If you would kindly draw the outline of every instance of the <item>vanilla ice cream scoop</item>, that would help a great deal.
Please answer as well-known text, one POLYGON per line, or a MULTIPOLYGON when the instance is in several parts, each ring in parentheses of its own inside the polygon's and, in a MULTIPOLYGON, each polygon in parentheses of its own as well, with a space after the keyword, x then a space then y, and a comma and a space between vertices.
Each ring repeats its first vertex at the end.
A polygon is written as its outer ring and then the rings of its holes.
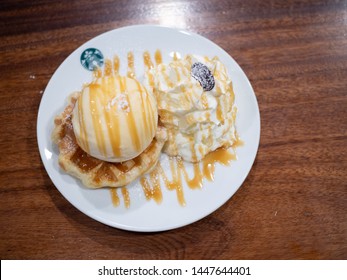
POLYGON ((85 152, 94 157, 105 161, 114 162, 122 162, 136 157, 146 149, 154 138, 157 129, 158 117, 156 101, 153 95, 146 90, 137 80, 131 78, 119 76, 104 76, 85 86, 79 96, 73 111, 72 120, 74 133, 78 144, 85 152))

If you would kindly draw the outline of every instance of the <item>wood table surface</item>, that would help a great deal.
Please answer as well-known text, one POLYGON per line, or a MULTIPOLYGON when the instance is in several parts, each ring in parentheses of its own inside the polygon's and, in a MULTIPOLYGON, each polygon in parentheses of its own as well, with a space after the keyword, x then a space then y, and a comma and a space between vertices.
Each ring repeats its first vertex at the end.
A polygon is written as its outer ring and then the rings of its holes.
POLYGON ((225 1, 221 0, 193 1, 132 0, 128 1, 39 1, 9 0, 0 2, 0 59, 1 63, 0 102, 0 255, 2 259, 347 259, 347 1, 225 1), (204 36, 218 44, 234 58, 246 73, 253 87, 259 104, 261 119, 261 138, 257 157, 248 177, 233 197, 219 209, 202 220, 181 228, 159 233, 135 233, 109 227, 86 216, 69 203, 54 186, 47 174, 39 155, 36 133, 37 114, 43 92, 53 73, 69 54, 86 41, 106 31, 133 24, 155 24, 184 29, 204 36))

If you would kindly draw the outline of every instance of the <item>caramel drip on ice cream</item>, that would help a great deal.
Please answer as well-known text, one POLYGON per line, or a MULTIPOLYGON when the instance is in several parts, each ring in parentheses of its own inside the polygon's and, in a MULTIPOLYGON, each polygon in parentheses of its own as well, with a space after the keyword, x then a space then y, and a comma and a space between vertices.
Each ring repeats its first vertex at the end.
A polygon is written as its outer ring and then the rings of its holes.
POLYGON ((149 121, 148 119, 148 115, 149 113, 150 114, 148 107, 149 106, 147 100, 144 100, 144 98, 148 99, 147 94, 145 97, 141 86, 139 82, 136 79, 137 88, 140 94, 141 102, 141 107, 145 109, 148 114, 144 114, 142 113, 142 120, 146 137, 150 134, 152 133, 152 124, 150 123, 151 117, 149 121))
POLYGON ((143 103, 145 103, 147 115, 146 116, 142 116, 148 121, 149 125, 149 131, 151 135, 154 135, 157 124, 153 121, 158 118, 155 117, 155 115, 156 107, 154 107, 155 105, 148 101, 149 97, 149 96, 146 91, 145 98, 146 102, 143 103))
POLYGON ((132 149, 137 156, 146 146, 148 141, 150 142, 155 134, 157 123, 156 109, 154 98, 148 94, 147 90, 135 79, 131 79, 127 77, 112 74, 113 70, 108 65, 103 74, 110 73, 109 76, 100 77, 91 83, 84 89, 84 94, 79 95, 78 109, 79 137, 77 138, 81 147, 88 153, 94 155, 94 153, 104 157, 121 157, 126 158, 129 149, 132 149), (131 145, 127 151, 128 144, 131 145))
POLYGON ((93 125, 93 129, 94 129, 97 142, 97 145, 100 152, 105 156, 106 156, 106 147, 105 140, 101 125, 100 118, 100 113, 98 109, 99 106, 98 101, 98 95, 103 94, 100 89, 100 85, 96 84, 91 84, 89 88, 90 92, 89 96, 90 98, 90 108, 92 119, 93 125))
MULTIPOLYGON (((118 157, 121 156, 120 145, 120 125, 119 121, 118 116, 114 114, 109 114, 105 109, 104 114, 104 116, 106 121, 106 125, 110 139, 110 141, 112 149, 114 155, 118 157)), ((110 95, 110 91, 115 90, 115 83, 114 78, 110 79, 104 79, 102 85, 104 90, 104 94, 101 96, 104 98, 104 102, 102 103, 106 104, 107 103, 105 99, 108 96, 113 96, 111 95, 110 95)), ((120 81, 120 77, 118 76, 118 80, 120 81)))
MULTIPOLYGON (((128 94, 127 96, 126 94, 128 102, 130 111, 128 113, 127 122, 129 130, 133 144, 138 152, 139 152, 141 148, 140 144, 140 140, 136 126, 134 115, 135 111, 131 104, 133 103, 131 102, 130 102, 128 94)), ((122 78, 119 78, 120 86, 120 92, 123 93, 125 92, 126 88, 126 80, 124 77, 120 77, 122 78)))

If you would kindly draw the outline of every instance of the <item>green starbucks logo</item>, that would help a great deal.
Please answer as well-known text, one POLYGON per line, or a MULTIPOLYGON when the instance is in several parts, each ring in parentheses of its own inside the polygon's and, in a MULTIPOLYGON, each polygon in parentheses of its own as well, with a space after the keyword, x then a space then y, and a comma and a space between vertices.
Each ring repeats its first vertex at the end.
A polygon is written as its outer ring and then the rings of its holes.
POLYGON ((104 57, 100 50, 99 50, 95 48, 89 48, 85 50, 84 50, 81 55, 80 60, 81 63, 84 68, 90 71, 93 71, 96 67, 100 67, 103 65, 104 61, 104 57))

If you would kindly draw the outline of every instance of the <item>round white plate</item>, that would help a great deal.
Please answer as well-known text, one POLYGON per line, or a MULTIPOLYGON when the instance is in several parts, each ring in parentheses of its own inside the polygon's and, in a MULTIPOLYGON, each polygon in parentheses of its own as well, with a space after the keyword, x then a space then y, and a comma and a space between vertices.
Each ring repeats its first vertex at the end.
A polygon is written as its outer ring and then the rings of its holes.
MULTIPOLYGON (((239 66, 224 50, 204 37, 184 31, 158 26, 139 25, 126 27, 110 31, 94 38, 84 44, 72 53, 60 66, 53 75, 46 88, 42 98, 38 114, 37 127, 37 137, 41 157, 48 174, 55 185, 65 198, 78 209, 95 220, 113 227, 134 231, 150 232, 167 230, 176 228, 190 224, 210 214, 222 205, 234 194, 244 181, 252 166, 258 149, 260 134, 260 118, 258 104, 253 90, 245 74, 239 66), (66 105, 66 99, 70 93, 80 90, 83 84, 91 81, 92 73, 81 66, 80 56, 87 48, 95 48, 101 51, 105 58, 111 58, 115 55, 119 56, 121 62, 120 73, 126 75, 127 54, 130 50, 134 53, 136 77, 142 77, 144 72, 143 59, 143 52, 148 50, 153 58, 157 48, 162 52, 163 62, 171 61, 173 52, 178 52, 183 55, 188 54, 206 55, 212 57, 217 55, 226 66, 233 83, 238 112, 236 125, 240 137, 243 141, 244 145, 236 149, 238 159, 229 166, 216 165, 215 178, 213 182, 205 181, 201 189, 193 190, 185 185, 183 189, 186 206, 181 206, 174 191, 169 191, 162 185, 163 199, 159 205, 154 200, 147 201, 141 186, 138 181, 127 187, 130 195, 130 208, 125 208, 120 189, 117 190, 120 198, 120 205, 116 208, 112 202, 109 189, 90 190, 84 187, 78 180, 63 172, 58 166, 58 151, 51 139, 54 117, 62 111, 66 105)), ((160 160, 165 161, 165 154, 160 160)))

